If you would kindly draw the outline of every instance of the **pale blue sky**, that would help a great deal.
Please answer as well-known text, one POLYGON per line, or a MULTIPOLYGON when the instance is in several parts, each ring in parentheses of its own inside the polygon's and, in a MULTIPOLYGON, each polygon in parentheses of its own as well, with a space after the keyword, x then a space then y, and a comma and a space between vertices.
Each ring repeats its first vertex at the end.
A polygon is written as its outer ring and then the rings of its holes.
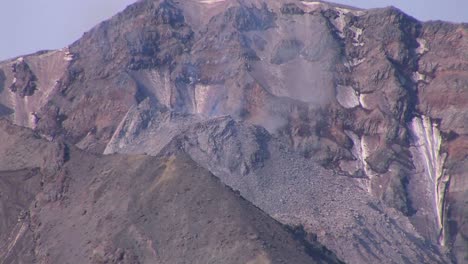
MULTIPOLYGON (((113 15, 135 0, 0 0, 0 31, 1 35, 0 44, 0 60, 34 52, 43 49, 55 49, 64 47, 76 40, 86 31, 99 22, 113 15)), ((333 2, 366 8, 387 6, 392 5, 421 20, 445 20, 457 22, 468 22, 468 0, 334 0, 333 2)))

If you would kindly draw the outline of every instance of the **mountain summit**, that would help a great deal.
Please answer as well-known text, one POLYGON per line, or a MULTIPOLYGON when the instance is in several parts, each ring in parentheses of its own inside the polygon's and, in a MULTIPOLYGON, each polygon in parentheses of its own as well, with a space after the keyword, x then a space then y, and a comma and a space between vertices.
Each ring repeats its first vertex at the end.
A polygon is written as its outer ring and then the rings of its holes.
POLYGON ((138 2, 84 34, 81 39, 61 50, 44 51, 0 63, 0 153, 0 242, 0 262, 11 263, 269 263, 466 263, 468 258, 468 172, 468 25, 442 22, 420 22, 393 7, 365 10, 321 1, 267 0, 147 0, 138 2))

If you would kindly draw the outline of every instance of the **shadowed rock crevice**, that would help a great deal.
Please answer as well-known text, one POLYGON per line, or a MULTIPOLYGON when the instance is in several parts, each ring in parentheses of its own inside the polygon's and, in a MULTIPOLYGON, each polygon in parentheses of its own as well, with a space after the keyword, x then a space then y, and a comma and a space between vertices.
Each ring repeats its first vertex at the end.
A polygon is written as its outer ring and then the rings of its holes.
POLYGON ((0 69, 0 93, 4 90, 5 86, 6 78, 4 71, 0 69))

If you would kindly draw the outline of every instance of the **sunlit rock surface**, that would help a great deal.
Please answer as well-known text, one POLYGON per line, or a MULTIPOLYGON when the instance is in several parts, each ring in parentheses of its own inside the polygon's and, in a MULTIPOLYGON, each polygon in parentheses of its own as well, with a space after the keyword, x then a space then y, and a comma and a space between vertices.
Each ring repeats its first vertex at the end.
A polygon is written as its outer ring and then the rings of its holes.
POLYGON ((265 212, 284 224, 303 225, 306 231, 348 263, 462 263, 466 260, 468 184, 467 180, 468 118, 468 29, 466 25, 441 22, 420 22, 393 7, 365 10, 320 1, 206 0, 172 1, 147 0, 139 1, 111 19, 98 25, 66 49, 38 53, 0 63, 0 115, 18 125, 31 128, 51 141, 63 141, 93 153, 124 153, 158 155, 172 149, 179 149, 265 212))

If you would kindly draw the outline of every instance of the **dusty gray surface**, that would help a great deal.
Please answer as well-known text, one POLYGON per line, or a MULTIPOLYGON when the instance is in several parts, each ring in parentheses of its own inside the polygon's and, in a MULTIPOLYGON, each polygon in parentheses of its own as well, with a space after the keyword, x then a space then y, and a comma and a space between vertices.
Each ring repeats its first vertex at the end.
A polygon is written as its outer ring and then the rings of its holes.
POLYGON ((284 226, 274 220, 227 187, 211 174, 182 153, 160 157, 115 155, 105 156, 87 154, 73 147, 47 142, 43 139, 35 137, 33 133, 0 120, 0 141, 15 143, 15 164, 5 165, 10 162, 11 147, 2 143, 0 162, 0 211, 2 218, 0 225, 0 262, 5 263, 292 263, 341 263, 332 253, 297 229, 284 226), (64 154, 55 158, 44 150, 65 150, 64 154), (29 158, 32 153, 35 158, 52 161, 40 164, 29 158), (34 151, 34 146, 43 149, 34 151))
MULTIPOLYGON (((158 124, 156 129, 150 125, 146 128, 139 127, 137 122, 133 122, 134 131, 138 131, 137 136, 123 135, 122 140, 113 139, 107 151, 125 153, 146 153, 150 155, 170 155, 174 150, 186 152, 199 164, 207 168, 229 186, 240 191, 242 196, 281 222, 292 225, 302 224, 308 232, 316 234, 319 241, 324 244, 344 259, 354 263, 372 262, 378 260, 398 263, 411 262, 426 262, 430 263, 445 262, 437 248, 429 244, 415 231, 408 218, 396 210, 376 201, 367 191, 364 181, 358 182, 348 177, 336 175, 296 153, 287 144, 271 136, 265 129, 236 121, 229 117, 221 117, 195 123, 190 128, 186 125, 192 118, 186 117, 187 122, 179 122, 181 129, 163 149, 159 143, 153 144, 156 140, 155 131, 166 133, 158 129, 168 126, 163 122, 159 122, 158 115, 151 115, 157 118, 139 119, 142 124, 158 124)), ((134 112, 146 113, 147 110, 135 109, 131 116, 140 116, 134 112)), ((167 120, 172 125, 177 123, 167 120)), ((129 129, 121 128, 128 133, 129 129)))
MULTIPOLYGON (((265 179, 268 173, 279 180, 270 187, 301 202, 335 184, 362 189, 349 191, 379 206, 395 223, 407 223, 390 244, 405 243, 405 253, 399 248, 360 250, 360 239, 372 239, 358 229, 351 229, 349 236, 321 237, 322 241, 347 262, 355 263, 385 261, 390 253, 393 261, 400 263, 405 257, 414 262, 419 253, 429 257, 437 251, 449 253, 451 262, 466 263, 467 241, 467 172, 468 63, 467 25, 441 22, 422 23, 393 8, 363 10, 324 2, 243 0, 239 1, 192 0, 182 2, 147 0, 136 3, 111 19, 100 24, 63 50, 42 52, 0 63, 0 113, 19 125, 29 127, 55 141, 64 140, 86 151, 97 153, 123 152, 156 154, 170 142, 179 142, 190 156, 228 183, 230 179, 250 179, 231 183, 254 202, 268 208, 272 202, 257 192, 263 185, 252 179, 265 179), (307 178, 303 171, 316 169, 322 188, 294 192, 283 188, 282 181, 291 182, 295 169, 297 165, 298 180, 307 178), (223 143, 225 135, 219 135, 215 124, 225 115, 242 124, 236 140, 245 144, 223 143), (269 133, 268 157, 256 156, 262 146, 252 125, 263 127, 269 133), (277 144, 283 144, 284 153, 278 150, 277 144), (348 241, 359 241, 350 247, 348 241), (288 162, 289 157, 300 165, 288 162)), ((317 204, 312 206, 335 215, 340 226, 350 224, 351 220, 340 216, 339 203, 325 209, 317 204)), ((352 202, 365 218, 380 222, 359 202, 352 202)), ((310 224, 310 232, 319 234, 322 227, 310 224)), ((386 227, 365 227, 378 233, 386 227)), ((285 215, 280 219, 294 219, 296 215, 285 215)), ((289 203, 284 208, 300 210, 289 203)), ((327 223, 327 230, 332 230, 334 223, 327 223)), ((385 245, 385 240, 378 239, 376 244, 385 245)))

